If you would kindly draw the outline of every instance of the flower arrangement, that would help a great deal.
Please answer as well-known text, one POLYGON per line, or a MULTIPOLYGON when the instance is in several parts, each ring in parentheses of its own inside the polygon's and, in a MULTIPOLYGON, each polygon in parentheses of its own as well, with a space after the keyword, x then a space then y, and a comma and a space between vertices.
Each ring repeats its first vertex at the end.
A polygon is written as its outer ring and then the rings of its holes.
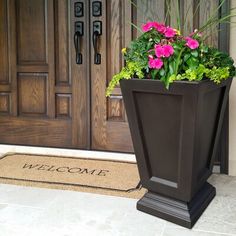
POLYGON ((176 81, 182 80, 195 81, 199 81, 205 79, 209 79, 217 83, 235 75, 235 71, 234 62, 228 54, 222 52, 215 48, 205 44, 202 31, 197 29, 188 36, 181 35, 179 30, 173 28, 162 23, 151 21, 142 25, 142 35, 132 42, 129 47, 122 49, 126 64, 125 65, 118 74, 114 75, 107 88, 106 95, 109 96, 121 79, 129 79, 134 78, 160 80, 164 83, 166 88, 169 89, 170 84, 176 81))

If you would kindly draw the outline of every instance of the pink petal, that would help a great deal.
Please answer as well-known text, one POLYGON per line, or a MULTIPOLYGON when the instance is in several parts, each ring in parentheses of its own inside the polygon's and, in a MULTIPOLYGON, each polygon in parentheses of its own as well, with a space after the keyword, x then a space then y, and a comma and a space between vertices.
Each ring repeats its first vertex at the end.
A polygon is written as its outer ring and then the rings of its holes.
POLYGON ((158 24, 156 28, 158 32, 163 34, 163 32, 164 34, 166 30, 166 26, 163 24, 158 24))
POLYGON ((186 46, 187 46, 191 49, 195 49, 199 47, 199 42, 196 40, 189 37, 187 37, 186 40, 186 46))
POLYGON ((147 22, 146 24, 142 25, 142 29, 145 33, 146 32, 152 29, 152 28, 156 28, 158 24, 157 22, 147 22))
POLYGON ((159 69, 163 66, 163 61, 160 59, 150 59, 149 62, 149 66, 150 68, 159 69))
POLYGON ((161 45, 160 44, 156 44, 155 47, 155 53, 157 57, 162 57, 163 55, 163 49, 161 45))
POLYGON ((172 28, 168 26, 169 27, 166 27, 165 35, 167 38, 171 38, 175 36, 176 35, 176 31, 172 28))
POLYGON ((174 51, 174 48, 170 45, 164 45, 163 48, 163 53, 164 57, 171 57, 169 56, 173 55, 174 51))

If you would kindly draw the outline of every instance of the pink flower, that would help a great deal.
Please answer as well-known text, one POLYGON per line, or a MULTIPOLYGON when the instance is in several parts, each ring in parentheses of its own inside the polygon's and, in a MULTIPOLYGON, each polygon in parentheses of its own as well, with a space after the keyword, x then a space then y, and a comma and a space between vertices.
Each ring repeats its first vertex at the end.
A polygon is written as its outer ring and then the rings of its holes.
POLYGON ((163 48, 160 44, 156 44, 155 47, 155 53, 158 58, 162 57, 164 55, 163 52, 163 48))
POLYGON ((175 30, 172 28, 168 26, 167 28, 166 26, 166 29, 165 33, 164 33, 167 38, 171 38, 175 36, 176 34, 176 30, 175 30))
POLYGON ((163 48, 163 56, 166 57, 171 57, 169 56, 173 55, 174 51, 174 48, 170 45, 163 45, 162 50, 163 48))
POLYGON ((145 33, 146 32, 152 29, 153 28, 155 28, 156 29, 158 25, 158 23, 156 22, 149 22, 151 21, 147 22, 146 24, 142 25, 142 29, 145 33))
POLYGON ((164 24, 157 24, 156 30, 160 33, 164 34, 166 30, 166 28, 164 24))
POLYGON ((170 57, 174 52, 174 50, 172 46, 170 45, 165 45, 161 46, 160 44, 156 44, 155 47, 155 53, 158 58, 163 57, 170 57))
POLYGON ((149 66, 150 68, 159 69, 163 66, 163 61, 162 60, 157 58, 158 59, 149 59, 149 66))
POLYGON ((191 49, 195 49, 199 47, 199 45, 198 41, 189 37, 187 37, 185 38, 186 42, 186 46, 187 46, 191 49))

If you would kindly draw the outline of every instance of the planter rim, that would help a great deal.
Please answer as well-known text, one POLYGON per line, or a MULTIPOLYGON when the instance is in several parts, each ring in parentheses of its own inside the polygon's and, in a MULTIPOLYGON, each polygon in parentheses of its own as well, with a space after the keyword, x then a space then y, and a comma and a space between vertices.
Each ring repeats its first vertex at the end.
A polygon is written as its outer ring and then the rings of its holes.
MULTIPOLYGON (((212 81, 209 79, 204 79, 200 81, 191 81, 183 80, 175 81, 169 85, 171 86, 173 84, 188 84, 197 85, 205 83, 212 83, 216 85, 221 85, 225 81, 229 79, 232 79, 232 77, 230 77, 226 79, 221 82, 222 83, 217 84, 212 81)), ((160 80, 146 79, 132 78, 130 79, 123 79, 120 81, 149 81, 162 83, 165 84, 160 80)))

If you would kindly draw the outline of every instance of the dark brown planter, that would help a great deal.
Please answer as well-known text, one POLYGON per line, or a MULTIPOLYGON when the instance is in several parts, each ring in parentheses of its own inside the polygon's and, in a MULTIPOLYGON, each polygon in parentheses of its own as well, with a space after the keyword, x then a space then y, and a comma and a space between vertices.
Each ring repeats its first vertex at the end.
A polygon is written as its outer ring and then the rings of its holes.
POLYGON ((166 90, 162 82, 154 80, 145 80, 134 79, 130 80, 122 80, 120 84, 126 109, 141 181, 142 185, 149 191, 137 202, 137 209, 162 218, 191 229, 194 224, 214 197, 216 193, 215 188, 206 181, 211 174, 215 155, 221 129, 229 91, 232 79, 228 79, 219 85, 207 80, 199 82, 189 82, 181 81, 175 82, 171 85, 169 90, 166 90))

